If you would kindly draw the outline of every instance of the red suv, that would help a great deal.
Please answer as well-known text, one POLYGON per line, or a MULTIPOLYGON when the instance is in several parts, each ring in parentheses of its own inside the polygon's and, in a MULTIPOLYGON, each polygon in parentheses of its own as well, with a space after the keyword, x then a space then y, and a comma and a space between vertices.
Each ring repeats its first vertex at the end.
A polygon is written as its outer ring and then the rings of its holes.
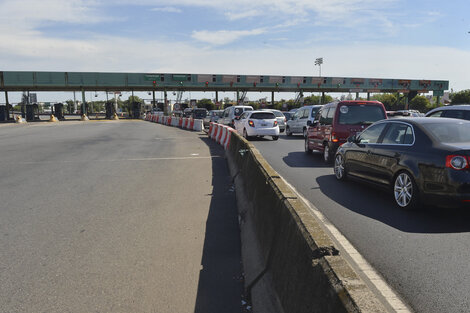
POLYGON ((354 100, 352 101, 346 101, 334 102, 326 104, 318 111, 313 123, 309 125, 307 137, 305 140, 305 152, 310 153, 314 150, 322 151, 326 163, 330 163, 334 156, 338 147, 346 141, 348 137, 362 131, 374 122, 387 118, 386 111, 383 104, 377 101, 364 101, 354 100))

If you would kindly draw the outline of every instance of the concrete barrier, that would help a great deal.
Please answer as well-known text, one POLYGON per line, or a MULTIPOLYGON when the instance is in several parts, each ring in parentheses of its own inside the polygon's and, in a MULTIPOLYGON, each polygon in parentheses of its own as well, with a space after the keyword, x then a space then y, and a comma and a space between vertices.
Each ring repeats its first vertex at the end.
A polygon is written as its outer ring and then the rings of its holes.
POLYGON ((386 312, 386 309, 340 254, 333 242, 307 207, 264 159, 255 147, 235 132, 230 132, 230 144, 226 152, 228 163, 236 185, 242 243, 242 253, 245 271, 245 287, 252 300, 254 312, 325 313, 332 312, 386 312))
POLYGON ((204 128, 203 120, 199 119, 195 119, 194 121, 193 119, 193 125, 192 130, 197 131, 202 131, 204 128))

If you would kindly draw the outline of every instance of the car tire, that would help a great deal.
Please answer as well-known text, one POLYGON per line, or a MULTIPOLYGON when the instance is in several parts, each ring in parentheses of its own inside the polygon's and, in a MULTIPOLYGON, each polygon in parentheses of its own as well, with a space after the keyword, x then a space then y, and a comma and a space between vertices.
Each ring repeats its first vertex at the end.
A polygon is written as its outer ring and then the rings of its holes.
POLYGON ((418 188, 412 176, 409 172, 405 171, 400 171, 395 177, 393 181, 393 187, 392 192, 396 203, 399 208, 406 210, 414 210, 420 208, 420 197, 418 188))
POLYGON ((275 142, 276 141, 279 139, 279 136, 272 136, 272 138, 275 142))
POLYGON ((246 140, 250 140, 250 135, 249 137, 245 128, 243 130, 243 136, 246 140))
POLYGON ((304 127, 303 130, 303 137, 306 138, 307 138, 307 134, 308 136, 307 132, 307 128, 304 127))
POLYGON ((328 143, 327 142, 324 146, 323 157, 324 161, 326 164, 330 164, 332 161, 332 152, 330 148, 328 143))
POLYGON ((286 135, 288 136, 292 136, 292 131, 291 133, 290 128, 288 125, 286 128, 286 135))
POLYGON ((304 145, 304 147, 305 153, 310 154, 312 154, 312 149, 309 148, 308 143, 308 138, 306 138, 304 142, 305 142, 304 145))
POLYGON ((341 154, 339 153, 335 155, 334 170, 335 176, 339 181, 343 181, 347 180, 347 172, 344 160, 344 156, 341 154))

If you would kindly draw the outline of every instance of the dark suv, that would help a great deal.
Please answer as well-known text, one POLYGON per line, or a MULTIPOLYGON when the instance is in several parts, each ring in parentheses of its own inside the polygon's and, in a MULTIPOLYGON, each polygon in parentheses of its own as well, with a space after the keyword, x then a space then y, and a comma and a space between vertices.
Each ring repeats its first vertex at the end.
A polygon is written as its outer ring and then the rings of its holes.
POLYGON ((207 116, 208 112, 207 109, 203 108, 194 108, 192 113, 192 117, 195 119, 203 119, 207 116))
POLYGON ((314 149, 323 152, 324 159, 326 163, 330 163, 338 148, 342 144, 346 142, 348 137, 362 131, 374 122, 387 118, 386 111, 383 104, 377 101, 363 101, 356 100, 352 101, 342 101, 325 104, 318 112, 313 123, 310 124, 307 133, 307 137, 305 140, 305 151, 310 154, 314 149))

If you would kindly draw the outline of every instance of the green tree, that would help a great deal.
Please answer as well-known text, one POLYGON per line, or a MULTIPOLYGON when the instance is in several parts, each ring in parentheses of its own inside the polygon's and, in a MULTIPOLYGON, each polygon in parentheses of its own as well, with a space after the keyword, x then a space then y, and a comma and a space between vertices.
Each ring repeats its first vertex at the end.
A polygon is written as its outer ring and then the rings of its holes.
POLYGON ((470 89, 466 89, 468 90, 463 90, 459 92, 451 94, 450 99, 451 97, 451 103, 452 105, 459 104, 470 104, 470 89))
POLYGON ((65 103, 65 110, 69 113, 73 113, 74 105, 74 101, 69 99, 65 103))
POLYGON ((206 108, 208 110, 214 110, 215 108, 215 103, 214 105, 210 99, 208 99, 204 98, 197 101, 197 107, 202 108, 206 108))
POLYGON ((372 97, 373 100, 376 100, 384 104, 385 107, 387 111, 392 111, 404 109, 404 98, 398 99, 396 95, 396 94, 389 93, 385 93, 383 94, 377 94, 372 97))
POLYGON ((416 95, 409 103, 409 109, 417 110, 421 112, 425 112, 428 111, 431 106, 430 101, 424 96, 416 95))

